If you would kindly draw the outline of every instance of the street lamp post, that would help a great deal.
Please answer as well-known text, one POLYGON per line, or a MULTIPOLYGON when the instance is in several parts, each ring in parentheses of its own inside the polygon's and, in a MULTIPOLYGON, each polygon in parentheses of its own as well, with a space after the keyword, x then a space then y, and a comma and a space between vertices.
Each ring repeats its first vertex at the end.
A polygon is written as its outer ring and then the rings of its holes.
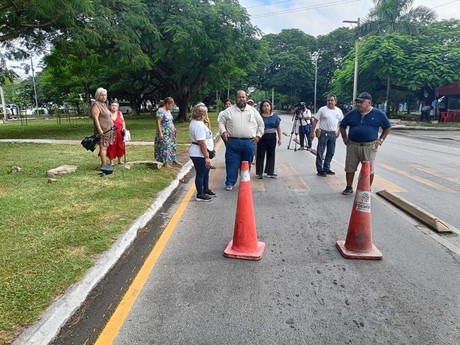
POLYGON ((31 65, 31 69, 33 82, 34 93, 35 101, 37 112, 38 115, 38 104, 37 95, 36 86, 35 77, 35 73, 34 69, 32 56, 30 56, 31 65))
MULTIPOLYGON (((356 99, 357 95, 357 91, 358 71, 358 37, 355 42, 355 57, 354 76, 353 96, 353 108, 354 106, 354 100, 356 99)), ((358 30, 360 26, 360 19, 359 17, 356 21, 352 20, 343 20, 344 24, 345 23, 357 24, 358 30)))
POLYGON ((314 113, 316 113, 317 107, 317 71, 318 67, 317 65, 319 54, 318 52, 314 52, 312 55, 312 56, 314 63, 315 69, 314 88, 314 113))
POLYGON ((273 108, 275 106, 274 97, 274 89, 272 86, 271 100, 273 108))

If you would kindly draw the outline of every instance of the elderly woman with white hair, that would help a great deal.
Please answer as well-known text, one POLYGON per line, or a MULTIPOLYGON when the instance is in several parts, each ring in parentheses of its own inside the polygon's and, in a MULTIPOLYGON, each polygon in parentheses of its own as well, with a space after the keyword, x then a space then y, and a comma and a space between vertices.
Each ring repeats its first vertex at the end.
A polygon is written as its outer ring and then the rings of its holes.
POLYGON ((101 160, 101 166, 106 164, 107 152, 109 145, 115 143, 115 133, 113 130, 113 125, 114 125, 110 110, 108 108, 106 103, 107 101, 107 90, 101 87, 96 90, 95 96, 96 102, 92 105, 91 112, 94 125, 94 133, 99 135, 100 137, 99 145, 100 147, 99 155, 101 160))
POLYGON ((204 121, 207 117, 208 113, 208 109, 202 102, 193 107, 192 114, 192 119, 189 126, 189 135, 192 142, 189 151, 189 155, 194 165, 196 173, 195 181, 195 185, 197 192, 196 201, 211 201, 216 194, 209 188, 209 174, 211 166, 211 161, 214 150, 214 145, 212 135, 212 131, 205 125, 204 121))

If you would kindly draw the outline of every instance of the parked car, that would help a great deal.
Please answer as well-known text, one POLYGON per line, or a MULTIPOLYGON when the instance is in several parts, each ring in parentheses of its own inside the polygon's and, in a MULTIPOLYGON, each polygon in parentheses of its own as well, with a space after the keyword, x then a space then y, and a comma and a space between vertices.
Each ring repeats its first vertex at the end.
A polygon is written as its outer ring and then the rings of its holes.
POLYGON ((119 109, 122 113, 123 114, 130 114, 134 111, 133 110, 130 103, 125 101, 120 101, 119 104, 119 109))
POLYGON ((48 115, 49 113, 47 108, 42 108, 38 107, 40 108, 35 108, 31 109, 33 110, 33 115, 48 115))

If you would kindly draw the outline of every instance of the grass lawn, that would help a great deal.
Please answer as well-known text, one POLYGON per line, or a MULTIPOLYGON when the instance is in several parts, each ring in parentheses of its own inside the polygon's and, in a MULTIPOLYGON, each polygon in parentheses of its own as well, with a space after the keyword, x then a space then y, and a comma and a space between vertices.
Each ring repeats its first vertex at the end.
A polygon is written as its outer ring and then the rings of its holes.
MULTIPOLYGON (((33 323, 50 304, 72 284, 78 281, 93 264, 99 254, 111 247, 116 240, 152 203, 159 192, 169 185, 179 170, 153 170, 142 165, 135 165, 129 169, 117 168, 114 174, 101 178, 96 168, 100 162, 96 152, 92 153, 79 145, 69 145, 14 143, 0 143, 2 158, 0 165, 0 235, 2 239, 0 247, 0 344, 10 344, 23 328, 33 323), (79 167, 75 173, 59 177, 57 182, 49 183, 45 171, 65 164, 73 164, 79 167), (10 173, 11 166, 20 166, 23 172, 10 173)), ((83 119, 74 124, 63 120, 60 125, 54 120, 28 121, 27 127, 17 123, 0 124, 0 139, 25 138, 80 139, 92 133, 92 121, 83 119)), ((154 141, 155 128, 152 116, 126 116, 127 127, 130 131, 133 140, 144 141, 154 141)), ((127 149, 128 160, 153 160, 153 145, 141 146, 130 145, 127 149)), ((188 123, 178 125, 178 143, 188 143, 188 123)), ((178 145, 179 155, 188 158, 186 145, 178 145)), ((210 114, 215 133, 217 129, 216 114, 210 114)))
MULTIPOLYGON (((93 134, 93 122, 89 117, 74 119, 73 117, 72 121, 63 118, 59 125, 55 119, 45 120, 29 120, 26 125, 18 121, 0 125, 0 139, 50 139, 73 140, 81 140, 86 136, 93 134)), ((155 120, 153 115, 125 115, 126 128, 130 131, 132 141, 154 141, 156 129, 155 120)), ((188 123, 180 123, 176 125, 178 129, 178 143, 189 142, 188 131, 188 123)), ((210 113, 210 117, 216 123, 213 129, 216 132, 218 130, 215 113, 210 113)))

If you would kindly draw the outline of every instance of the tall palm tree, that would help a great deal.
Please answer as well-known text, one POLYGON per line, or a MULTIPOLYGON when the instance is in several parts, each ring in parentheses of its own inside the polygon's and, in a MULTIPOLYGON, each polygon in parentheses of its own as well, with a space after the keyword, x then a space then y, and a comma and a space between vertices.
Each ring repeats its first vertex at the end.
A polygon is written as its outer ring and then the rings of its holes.
POLYGON ((360 34, 369 35, 369 34, 378 35, 392 32, 401 34, 414 35, 418 33, 419 25, 431 22, 436 19, 436 13, 430 8, 423 6, 412 7, 414 0, 372 0, 375 6, 371 9, 367 18, 365 18, 360 28, 360 34))
MULTIPOLYGON (((384 35, 387 33, 394 33, 406 35, 414 35, 418 34, 421 25, 432 22, 436 19, 436 12, 427 7, 423 6, 412 7, 414 0, 373 0, 374 6, 370 11, 369 15, 364 19, 362 24, 359 28, 359 36, 380 35, 384 35)), ((391 85, 391 80, 389 76, 387 79, 387 89, 386 102, 388 106, 391 85)), ((387 115, 389 112, 387 105, 387 115)))

